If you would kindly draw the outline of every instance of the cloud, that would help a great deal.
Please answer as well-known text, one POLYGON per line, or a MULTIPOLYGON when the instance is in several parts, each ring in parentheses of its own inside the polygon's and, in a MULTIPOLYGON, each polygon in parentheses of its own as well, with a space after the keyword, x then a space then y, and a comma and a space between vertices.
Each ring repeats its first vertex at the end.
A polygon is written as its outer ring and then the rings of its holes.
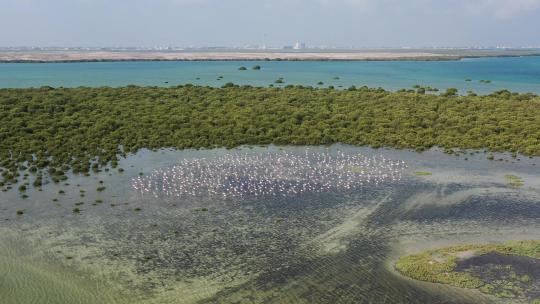
POLYGON ((269 9, 285 8, 298 9, 324 9, 330 12, 334 10, 345 9, 358 13, 366 12, 382 15, 392 13, 398 14, 423 13, 451 13, 501 19, 509 19, 537 12, 540 8, 540 0, 406 0, 283 0, 115 0, 115 5, 109 0, 0 0, 5 4, 26 7, 33 5, 52 5, 89 6, 114 7, 119 3, 134 6, 142 4, 151 4, 156 7, 178 6, 191 8, 200 7, 223 6, 240 7, 245 6, 269 9))
MULTIPOLYGON (((400 0, 116 0, 117 2, 134 3, 148 2, 153 3, 157 6, 170 4, 194 6, 201 5, 213 5, 228 3, 233 6, 248 3, 252 6, 260 5, 263 7, 291 6, 298 7, 302 6, 312 8, 317 6, 328 7, 346 7, 358 11, 382 11, 397 10, 401 11, 424 10, 449 10, 463 13, 480 15, 481 14, 499 18, 510 18, 536 11, 540 8, 540 0, 410 0, 406 1, 400 0)), ((54 4, 63 3, 70 3, 99 4, 110 5, 110 0, 2 0, 0 2, 15 4, 42 3, 54 4)))
POLYGON ((481 14, 488 16, 507 19, 534 12, 540 8, 540 0, 410 0, 406 1, 400 0, 304 0, 304 2, 317 2, 325 4, 340 5, 348 5, 353 8, 385 10, 398 10, 402 11, 421 10, 440 11, 445 10, 464 13, 481 14))
MULTIPOLYGON (((400 0, 249 0, 250 5, 255 5, 258 3, 267 7, 300 7, 309 8, 320 7, 328 9, 346 8, 356 12, 375 12, 379 14, 384 14, 384 12, 400 12, 403 14, 407 14, 411 12, 424 12, 435 13, 448 12, 502 19, 509 19, 532 13, 540 9, 540 0, 410 0, 406 1, 400 0)), ((167 0, 179 3, 184 3, 211 2, 215 3, 223 0, 167 0)), ((227 0, 233 3, 243 2, 247 0, 227 0)))
POLYGON ((324 5, 337 5, 335 4, 347 5, 358 8, 370 8, 374 7, 377 3, 379 1, 369 0, 315 0, 318 2, 324 5))
POLYGON ((465 8, 470 12, 477 14, 488 14, 497 18, 506 19, 513 18, 523 14, 532 13, 540 8, 540 0, 467 0, 465 3, 465 8))

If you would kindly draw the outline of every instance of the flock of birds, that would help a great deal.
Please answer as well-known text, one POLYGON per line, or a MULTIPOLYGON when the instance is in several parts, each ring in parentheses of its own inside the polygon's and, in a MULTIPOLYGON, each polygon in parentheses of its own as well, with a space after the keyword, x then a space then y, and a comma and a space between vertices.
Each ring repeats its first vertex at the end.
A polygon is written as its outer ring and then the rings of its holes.
POLYGON ((358 189, 362 187, 400 180, 406 165, 402 160, 393 160, 380 156, 366 156, 359 154, 352 155, 339 152, 333 154, 325 152, 313 152, 309 151, 297 154, 283 151, 278 153, 261 153, 257 154, 241 153, 229 154, 212 158, 204 158, 186 159, 171 167, 155 170, 148 175, 133 178, 131 182, 132 187, 143 195, 151 194, 157 198, 162 197, 177 197, 210 195, 226 198, 269 196, 288 196, 306 193, 317 193, 340 190, 344 191, 358 189))

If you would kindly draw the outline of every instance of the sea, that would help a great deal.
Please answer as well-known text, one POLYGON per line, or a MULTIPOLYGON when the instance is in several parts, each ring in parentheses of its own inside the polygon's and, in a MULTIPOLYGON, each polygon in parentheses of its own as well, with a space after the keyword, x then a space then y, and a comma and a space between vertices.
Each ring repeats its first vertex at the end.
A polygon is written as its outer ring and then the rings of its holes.
POLYGON ((40 63, 0 63, 0 88, 21 88, 47 86, 60 87, 77 87, 81 86, 96 87, 103 86, 116 87, 129 85, 152 86, 160 86, 164 87, 188 84, 218 87, 230 82, 241 85, 270 86, 303 85, 317 87, 347 88, 353 86, 381 87, 387 90, 395 90, 411 88, 416 85, 427 86, 444 90, 451 87, 458 88, 462 94, 472 91, 479 94, 488 94, 495 91, 505 89, 516 92, 540 94, 540 56, 516 57, 469 58, 456 61, 257 61, 152 61, 106 62, 40 63), (276 80, 283 78, 283 84, 275 84, 276 80), (254 65, 262 66, 260 70, 253 70, 254 65), (247 67, 240 71, 239 67, 247 67))

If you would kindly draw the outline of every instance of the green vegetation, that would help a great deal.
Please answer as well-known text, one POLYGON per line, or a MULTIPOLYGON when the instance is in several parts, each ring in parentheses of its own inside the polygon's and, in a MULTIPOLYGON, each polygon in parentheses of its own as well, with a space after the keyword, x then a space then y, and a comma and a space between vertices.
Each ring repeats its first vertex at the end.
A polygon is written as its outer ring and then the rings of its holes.
MULTIPOLYGON (((426 94, 426 92, 432 93, 440 91, 439 90, 439 89, 428 86, 414 85, 412 88, 414 89, 402 89, 397 91, 397 93, 411 93, 422 94, 426 94)), ((356 89, 354 86, 350 88, 352 89, 356 89)), ((458 91, 454 92, 457 93, 457 92, 458 91)), ((454 90, 456 89, 451 89, 454 90)))
POLYGON ((218 88, 187 85, 168 88, 130 86, 118 88, 76 88, 0 89, 0 162, 3 190, 17 183, 21 173, 29 173, 39 187, 45 181, 61 182, 70 170, 77 174, 86 174, 117 165, 120 158, 144 148, 155 150, 166 147, 180 149, 226 147, 231 148, 243 145, 325 145, 337 142, 361 146, 407 148, 424 150, 437 145, 446 149, 454 148, 517 152, 531 156, 540 156, 540 98, 531 94, 520 94, 501 91, 485 96, 460 96, 452 94, 441 96, 411 92, 389 92, 382 89, 375 89, 351 87, 345 90, 292 86, 281 88, 260 88, 234 85, 224 88, 218 88))
POLYGON ((223 88, 230 88, 235 86, 234 83, 230 82, 228 82, 221 87, 223 88))
POLYGON ((246 67, 242 66, 243 67, 239 67, 238 70, 242 71, 246 71, 248 69, 246 67))
POLYGON ((458 89, 454 88, 448 88, 445 93, 442 94, 442 96, 446 97, 450 97, 457 96, 458 94, 458 89))
POLYGON ((38 188, 42 186, 42 181, 43 183, 42 176, 43 175, 38 175, 35 179, 33 183, 33 186, 38 188))
POLYGON ((432 174, 431 172, 425 171, 418 171, 414 172, 414 175, 419 176, 431 176, 432 174))
POLYGON ((523 187, 524 186, 524 182, 522 178, 518 176, 509 174, 504 176, 510 186, 517 188, 523 187))
POLYGON ((396 262, 395 266, 398 271, 403 274, 414 279, 429 282, 447 284, 458 287, 476 289, 488 294, 492 294, 498 297, 515 297, 523 294, 523 290, 515 283, 529 283, 530 278, 524 275, 520 276, 515 273, 510 265, 495 265, 499 270, 503 270, 509 273, 507 280, 502 280, 486 281, 468 272, 454 271, 459 260, 494 252, 506 255, 522 256, 540 259, 540 241, 512 241, 501 244, 473 245, 465 245, 427 251, 419 254, 402 257, 396 262))
POLYGON ((254 70, 261 70, 261 66, 260 65, 256 65, 251 68, 254 70))

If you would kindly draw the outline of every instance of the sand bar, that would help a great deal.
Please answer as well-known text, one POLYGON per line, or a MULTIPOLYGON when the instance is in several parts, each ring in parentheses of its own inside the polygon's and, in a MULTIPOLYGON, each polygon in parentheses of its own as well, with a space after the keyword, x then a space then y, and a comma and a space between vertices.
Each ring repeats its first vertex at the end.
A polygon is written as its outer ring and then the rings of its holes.
POLYGON ((214 60, 247 61, 282 60, 344 61, 395 60, 457 60, 469 57, 527 56, 540 54, 528 52, 471 52, 409 51, 389 50, 387 51, 350 51, 300 52, 224 51, 189 52, 183 51, 59 51, 0 51, 0 62, 73 62, 96 61, 184 61, 210 61, 214 60))

